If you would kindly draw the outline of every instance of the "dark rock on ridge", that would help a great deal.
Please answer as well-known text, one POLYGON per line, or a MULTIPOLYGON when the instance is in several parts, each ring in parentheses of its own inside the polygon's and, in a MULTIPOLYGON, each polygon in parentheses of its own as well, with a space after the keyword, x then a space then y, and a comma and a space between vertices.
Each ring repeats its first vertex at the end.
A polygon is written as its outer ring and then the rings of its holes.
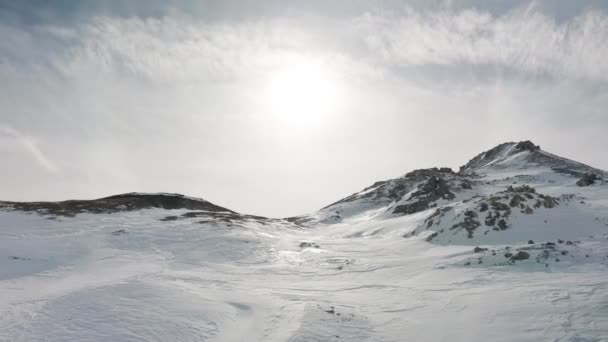
POLYGON ((214 212, 227 212, 234 213, 233 211, 216 205, 205 200, 192 198, 179 194, 155 194, 127 193, 98 199, 90 200, 71 200, 59 202, 0 202, 0 208, 29 212, 35 212, 42 215, 72 217, 82 213, 92 213, 97 214, 130 211, 152 208, 202 210, 214 212))
POLYGON ((600 179, 596 174, 592 173, 587 173, 582 176, 576 183, 576 185, 583 187, 583 186, 587 186, 592 185, 596 183, 596 181, 600 179))

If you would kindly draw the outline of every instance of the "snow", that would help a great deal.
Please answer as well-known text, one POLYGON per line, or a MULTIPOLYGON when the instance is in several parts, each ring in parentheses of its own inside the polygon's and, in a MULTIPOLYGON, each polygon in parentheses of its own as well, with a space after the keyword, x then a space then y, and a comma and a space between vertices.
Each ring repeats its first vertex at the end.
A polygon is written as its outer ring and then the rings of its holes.
MULTIPOLYGON (((206 340, 211 341, 417 341, 440 340, 461 341, 480 340, 503 341, 572 340, 602 341, 608 334, 608 281, 606 263, 601 258, 592 263, 526 271, 516 266, 464 268, 461 263, 473 254, 470 246, 428 244, 422 239, 401 239, 424 214, 381 220, 362 220, 304 229, 280 221, 262 226, 247 222, 243 227, 197 225, 192 221, 161 222, 167 211, 156 209, 107 215, 85 214, 57 220, 11 212, 1 212, 0 259, 0 340, 15 341, 71 340, 126 341, 206 340), (298 248, 301 241, 315 241, 320 248, 298 248), (117 229, 124 229, 128 234, 112 235, 117 229)), ((600 243, 594 247, 606 252, 600 243)))
POLYGON ((398 202, 375 201, 369 197, 339 204, 302 217, 310 221, 302 225, 279 219, 226 220, 221 218, 181 216, 189 210, 150 209, 102 214, 83 213, 72 218, 43 216, 8 210, 0 211, 0 341, 471 341, 608 341, 608 184, 577 188, 574 177, 556 173, 540 165, 527 166, 511 155, 509 165, 481 170, 472 190, 459 191, 453 200, 437 200, 438 206, 409 215, 392 215, 390 208, 409 199, 411 191, 398 202), (574 195, 553 208, 537 208, 531 216, 513 208, 507 230, 484 233, 482 227, 469 239, 464 232, 448 229, 468 210, 475 209, 479 200, 523 183, 535 187, 537 193, 553 196, 574 195), (421 229, 437 208, 451 207, 439 225, 421 229), (504 255, 527 250, 531 258, 513 262, 504 255), (428 243, 426 238, 443 227, 447 230, 428 243), (180 219, 160 221, 169 214, 180 219), (489 250, 474 253, 475 245, 489 250), (544 249, 549 256, 541 259, 544 249))

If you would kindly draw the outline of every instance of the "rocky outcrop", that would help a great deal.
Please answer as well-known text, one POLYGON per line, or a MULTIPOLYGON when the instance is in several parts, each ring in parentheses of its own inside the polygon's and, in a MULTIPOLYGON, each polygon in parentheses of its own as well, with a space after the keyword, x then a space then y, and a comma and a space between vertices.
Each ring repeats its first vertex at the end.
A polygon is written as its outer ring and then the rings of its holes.
POLYGON ((526 260, 530 258, 530 254, 528 252, 522 251, 518 251, 518 252, 510 257, 510 260, 515 261, 517 261, 526 260))
POLYGON ((42 215, 70 217, 74 217, 78 214, 87 213, 97 214, 130 211, 152 208, 201 210, 213 212, 225 212, 234 213, 233 211, 216 205, 202 199, 197 199, 178 194, 154 194, 128 193, 92 200, 71 200, 59 202, 0 202, 0 207, 8 208, 15 210, 27 212, 35 212, 42 215))
MULTIPOLYGON (((478 196, 473 199, 464 201, 463 203, 470 203, 465 210, 456 213, 450 218, 449 225, 442 224, 442 219, 452 206, 448 204, 435 210, 424 222, 420 227, 425 230, 432 229, 437 232, 433 239, 445 232, 450 231, 457 232, 461 229, 469 239, 474 237, 478 230, 483 230, 484 235, 492 231, 500 232, 511 228, 511 216, 517 211, 525 215, 533 215, 536 209, 550 209, 559 205, 563 201, 570 201, 573 197, 567 194, 559 198, 539 193, 532 187, 528 185, 515 186, 509 186, 503 191, 488 196, 478 196)), ((426 208, 424 204, 414 202, 406 208, 412 210, 426 208), (422 205, 418 209, 412 205, 422 205)))
POLYGON ((583 186, 587 186, 595 184, 600 178, 594 173, 587 173, 582 176, 576 183, 576 185, 583 187, 583 186))
POLYGON ((455 195, 451 192, 448 184, 445 179, 432 175, 424 182, 418 185, 418 190, 413 193, 410 198, 411 203, 408 203, 396 206, 392 213, 397 214, 410 214, 422 211, 431 208, 431 203, 440 199, 451 200, 455 198, 455 195))
POLYGON ((541 149, 539 145, 535 145, 535 144, 528 140, 517 143, 515 146, 515 150, 520 151, 532 151, 530 152, 540 151, 541 149))
POLYGON ((504 143, 497 146, 476 156, 467 163, 461 167, 458 173, 462 175, 471 175, 483 168, 505 168, 510 166, 508 162, 509 158, 518 154, 522 154, 524 164, 529 164, 537 166, 543 166, 551 168, 554 172, 569 174, 579 177, 586 173, 594 173, 598 174, 602 172, 587 165, 574 161, 556 156, 541 150, 539 146, 528 140, 515 143, 513 142, 504 143))

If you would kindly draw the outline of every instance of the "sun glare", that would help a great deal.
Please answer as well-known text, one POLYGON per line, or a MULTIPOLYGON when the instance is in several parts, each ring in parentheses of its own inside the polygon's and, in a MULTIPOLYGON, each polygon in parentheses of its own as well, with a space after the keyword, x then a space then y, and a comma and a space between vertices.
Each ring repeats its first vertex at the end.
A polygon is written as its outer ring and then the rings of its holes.
POLYGON ((335 110, 338 102, 338 86, 330 71, 324 65, 308 61, 297 61, 277 70, 271 77, 268 89, 267 99, 270 111, 281 124, 297 129, 314 128, 324 123, 335 110))

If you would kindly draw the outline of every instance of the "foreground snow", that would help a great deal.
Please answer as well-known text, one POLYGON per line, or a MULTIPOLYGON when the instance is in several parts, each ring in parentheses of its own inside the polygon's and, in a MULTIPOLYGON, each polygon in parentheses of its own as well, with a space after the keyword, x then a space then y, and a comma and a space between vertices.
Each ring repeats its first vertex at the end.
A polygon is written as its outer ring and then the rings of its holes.
POLYGON ((37 215, 9 212, 0 212, 0 341, 57 341, 80 340, 111 341, 316 341, 470 341, 474 340, 509 341, 603 341, 608 335, 608 280, 606 265, 605 234, 573 247, 593 254, 589 261, 580 263, 552 263, 547 267, 530 260, 514 265, 463 267, 466 261, 477 257, 470 246, 443 246, 429 244, 421 238, 405 239, 401 237, 410 227, 412 218, 407 216, 378 222, 361 219, 316 229, 299 228, 286 222, 276 221, 263 225, 254 222, 198 224, 195 218, 168 222, 158 221, 169 213, 177 216, 185 211, 144 210, 110 215, 83 214, 73 218, 49 220, 37 215))

